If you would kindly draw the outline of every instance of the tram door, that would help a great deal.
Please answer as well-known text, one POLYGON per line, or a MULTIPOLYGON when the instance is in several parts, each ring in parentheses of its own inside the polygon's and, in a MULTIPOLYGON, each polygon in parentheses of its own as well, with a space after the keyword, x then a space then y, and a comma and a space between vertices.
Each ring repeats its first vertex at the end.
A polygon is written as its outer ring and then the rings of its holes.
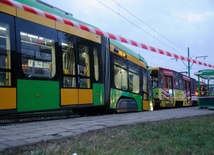
POLYGON ((184 80, 184 97, 186 101, 186 104, 189 105, 190 105, 191 101, 190 98, 191 100, 190 96, 191 92, 190 91, 190 81, 188 81, 184 80))
POLYGON ((173 95, 172 90, 173 92, 173 87, 172 76, 166 75, 164 75, 164 88, 166 92, 165 96, 166 94, 166 98, 170 98, 168 99, 172 98, 173 95))
POLYGON ((150 74, 146 71, 148 70, 142 69, 143 75, 143 81, 142 79, 143 83, 143 95, 142 93, 143 97, 143 102, 142 100, 143 104, 143 110, 150 110, 149 101, 149 97, 148 82, 149 79, 148 74, 150 74))
POLYGON ((169 70, 163 70, 163 85, 162 94, 165 100, 165 107, 172 107, 174 103, 174 95, 173 90, 174 92, 173 77, 173 71, 169 70))
POLYGON ((95 93, 97 98, 100 98, 100 89, 98 89, 97 85, 92 83, 99 81, 98 60, 98 51, 99 45, 81 38, 68 34, 60 32, 59 35, 60 44, 62 49, 61 58, 63 74, 62 73, 61 92, 61 105, 64 106, 93 104, 94 102, 93 94, 95 93), (94 89, 93 91, 93 87, 97 87, 94 89), (94 91, 96 90, 99 92, 94 91))
POLYGON ((90 54, 90 50, 89 46, 83 43, 77 42, 75 40, 72 36, 67 36, 62 34, 61 44, 62 48, 62 60, 63 76, 61 94, 61 105, 64 106, 80 104, 92 104, 93 100, 92 99, 92 88, 91 83, 90 54))
POLYGON ((184 97, 184 106, 190 106, 191 104, 191 89, 190 86, 191 88, 190 81, 190 77, 189 77, 185 75, 183 75, 183 83, 184 97))
POLYGON ((79 43, 77 47, 78 53, 78 76, 77 74, 78 82, 78 88, 80 88, 78 92, 79 92, 78 98, 79 102, 79 104, 86 104, 94 102, 93 101, 93 97, 92 99, 93 94, 91 86, 91 74, 90 69, 91 71, 90 64, 90 53, 89 46, 79 43))

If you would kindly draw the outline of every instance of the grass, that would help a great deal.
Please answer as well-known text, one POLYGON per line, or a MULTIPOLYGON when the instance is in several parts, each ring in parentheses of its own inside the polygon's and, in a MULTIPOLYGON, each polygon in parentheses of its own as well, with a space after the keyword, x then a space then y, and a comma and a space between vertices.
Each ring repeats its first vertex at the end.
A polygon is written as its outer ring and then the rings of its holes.
POLYGON ((31 155, 71 155, 75 153, 78 155, 139 155, 143 154, 148 155, 164 155, 168 154, 173 155, 214 155, 214 115, 209 115, 205 116, 201 116, 186 118, 167 120, 168 121, 153 122, 110 128, 103 129, 86 133, 79 135, 57 140, 42 142, 32 145, 24 146, 16 148, 8 149, 0 153, 6 155, 15 155, 21 154, 26 155, 30 154, 31 155))

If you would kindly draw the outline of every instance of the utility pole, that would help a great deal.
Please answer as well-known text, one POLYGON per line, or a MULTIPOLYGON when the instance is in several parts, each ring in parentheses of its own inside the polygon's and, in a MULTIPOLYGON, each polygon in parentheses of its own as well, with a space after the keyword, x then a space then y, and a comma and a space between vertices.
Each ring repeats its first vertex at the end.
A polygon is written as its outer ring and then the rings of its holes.
MULTIPOLYGON (((193 64, 193 62, 191 66, 189 61, 187 67, 188 69, 188 75, 190 78, 190 70, 193 64)), ((198 58, 204 58, 204 59, 209 56, 196 56, 195 60, 198 58)), ((190 55, 189 46, 187 50, 188 54, 188 58, 190 58, 190 55)))
MULTIPOLYGON (((182 72, 182 73, 187 73, 190 78, 190 71, 192 66, 193 66, 193 63, 190 65, 190 62, 189 61, 187 65, 181 60, 183 64, 187 67, 187 72, 182 72)), ((197 58, 204 58, 204 59, 209 56, 196 56, 195 61, 197 58)), ((187 48, 187 51, 188 52, 187 54, 189 59, 190 59, 190 51, 189 51, 189 47, 187 48)), ((175 60, 177 61, 178 59, 174 59, 175 60)), ((173 59, 172 59, 173 60, 173 59)))
MULTIPOLYGON (((190 62, 188 60, 188 75, 190 78, 190 62)), ((189 50, 189 46, 188 49, 188 59, 190 57, 189 50)))

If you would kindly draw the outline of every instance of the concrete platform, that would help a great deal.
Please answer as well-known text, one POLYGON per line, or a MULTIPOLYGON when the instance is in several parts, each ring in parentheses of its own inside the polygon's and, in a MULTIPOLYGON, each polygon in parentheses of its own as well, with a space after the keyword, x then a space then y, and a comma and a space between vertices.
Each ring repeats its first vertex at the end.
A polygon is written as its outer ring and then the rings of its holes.
POLYGON ((25 123, 5 125, 6 126, 0 126, 0 152, 7 148, 10 148, 38 142, 61 138, 65 137, 79 134, 93 130, 122 125, 125 125, 138 123, 154 121, 159 121, 176 118, 190 117, 194 116, 203 115, 214 114, 214 110, 202 109, 197 108, 199 107, 189 107, 185 108, 169 109, 164 110, 152 111, 153 112, 147 111, 135 113, 117 114, 97 116, 83 117, 66 119, 46 121, 25 123))

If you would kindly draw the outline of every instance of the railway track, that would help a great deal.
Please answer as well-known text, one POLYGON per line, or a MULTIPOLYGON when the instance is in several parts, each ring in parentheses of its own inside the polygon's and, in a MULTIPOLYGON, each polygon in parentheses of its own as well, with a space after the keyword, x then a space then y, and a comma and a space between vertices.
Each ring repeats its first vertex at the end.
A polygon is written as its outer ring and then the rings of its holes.
POLYGON ((48 111, 40 112, 22 113, 13 113, 7 114, 9 113, 1 114, 0 115, 0 126, 3 125, 14 123, 23 123, 27 122, 44 121, 52 120, 63 119, 76 117, 80 117, 78 116, 80 115, 74 114, 72 110, 67 109, 65 110, 48 111))

